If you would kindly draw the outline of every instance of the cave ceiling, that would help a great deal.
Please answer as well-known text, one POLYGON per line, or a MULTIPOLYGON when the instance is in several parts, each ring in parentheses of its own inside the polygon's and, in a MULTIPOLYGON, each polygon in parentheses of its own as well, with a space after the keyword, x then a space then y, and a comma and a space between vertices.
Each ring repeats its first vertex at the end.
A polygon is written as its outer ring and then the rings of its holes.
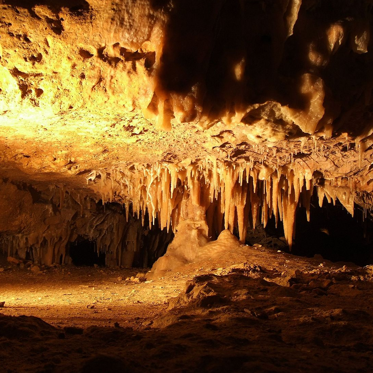
MULTIPOLYGON (((373 140, 373 59, 371 31, 373 0, 242 0, 238 1, 98 0, 0 0, 0 170, 3 211, 35 210, 37 202, 44 201, 48 206, 38 216, 62 208, 66 193, 80 209, 89 204, 85 200, 131 204, 135 212, 148 211, 151 222, 157 215, 161 227, 177 226, 178 207, 187 192, 196 207, 217 203, 226 229, 238 222, 241 240, 249 211, 254 226, 259 214, 264 224, 272 214, 287 222, 284 235, 291 241, 294 210, 300 201, 307 208, 314 186, 318 188, 319 199, 339 200, 352 214, 356 203, 366 209, 371 207, 373 140), (13 189, 29 195, 24 197, 9 197, 13 189)), ((18 219, 17 225, 4 215, 1 219, 1 231, 16 233, 34 230, 18 219)))

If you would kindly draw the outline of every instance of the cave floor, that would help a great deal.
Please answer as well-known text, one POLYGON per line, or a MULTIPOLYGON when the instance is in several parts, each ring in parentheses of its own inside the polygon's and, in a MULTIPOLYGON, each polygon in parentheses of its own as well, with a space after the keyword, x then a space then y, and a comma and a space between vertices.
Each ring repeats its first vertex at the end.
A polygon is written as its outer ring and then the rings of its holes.
POLYGON ((320 257, 306 259, 262 247, 242 246, 242 252, 229 253, 187 266, 162 278, 146 279, 136 270, 68 266, 43 268, 38 273, 7 263, 0 263, 0 300, 6 303, 0 310, 0 359, 3 372, 141 372, 145 371, 180 372, 368 372, 373 370, 373 308, 371 304, 373 293, 373 265, 361 268, 351 264, 327 262, 320 257))
POLYGON ((105 268, 81 267, 65 267, 49 268, 36 274, 26 270, 15 270, 2 273, 1 294, 6 303, 1 312, 6 315, 17 316, 21 315, 36 316, 57 327, 72 326, 84 328, 92 325, 111 326, 116 322, 124 326, 139 327, 139 316, 142 324, 148 318, 152 318, 163 309, 168 298, 176 296, 182 287, 181 281, 164 283, 140 282, 134 277, 139 271, 127 270, 117 270, 105 268), (133 276, 133 281, 129 280, 133 276))

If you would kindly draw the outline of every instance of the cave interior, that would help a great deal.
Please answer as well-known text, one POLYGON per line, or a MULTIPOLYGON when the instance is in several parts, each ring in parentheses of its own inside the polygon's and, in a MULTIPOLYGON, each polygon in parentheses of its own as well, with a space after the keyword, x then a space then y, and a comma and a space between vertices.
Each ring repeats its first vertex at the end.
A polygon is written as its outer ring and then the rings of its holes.
POLYGON ((369 299, 373 281, 373 71, 373 0, 111 0, 0 0, 0 344, 7 371, 80 372, 168 371, 173 372, 305 371, 368 372, 373 366, 373 335, 368 323, 373 320, 369 299), (53 357, 53 350, 60 348, 69 356, 69 345, 80 350, 80 357, 53 357), (34 356, 28 339, 37 339, 42 355, 34 356), (127 353, 120 342, 127 337, 133 341, 127 353), (24 349, 21 361, 14 358, 17 348, 24 349), (43 336, 50 338, 51 350, 43 346, 43 336), (144 349, 150 353, 148 362, 139 357, 144 349), (101 337, 103 352, 93 346, 101 337), (164 356, 174 356, 163 366, 164 356), (99 288, 103 296, 90 294, 99 288), (88 348, 75 347, 86 341, 88 348), (337 349, 343 349, 336 363, 337 349))

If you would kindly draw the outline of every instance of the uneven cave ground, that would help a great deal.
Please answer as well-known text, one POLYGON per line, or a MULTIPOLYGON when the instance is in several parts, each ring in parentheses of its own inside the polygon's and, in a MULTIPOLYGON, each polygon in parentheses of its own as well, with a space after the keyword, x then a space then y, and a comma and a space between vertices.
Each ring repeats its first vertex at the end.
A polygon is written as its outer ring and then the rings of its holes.
POLYGON ((297 227, 314 246, 312 252, 309 245, 297 245, 297 235, 291 254, 281 239, 281 225, 276 230, 270 220, 266 230, 261 226, 248 232, 247 243, 242 245, 229 231, 223 231, 217 241, 212 241, 196 260, 159 278, 149 278, 149 268, 135 268, 127 269, 103 266, 99 256, 93 261, 94 243, 80 238, 73 245, 82 251, 70 265, 39 266, 39 270, 33 270, 31 265, 9 262, 2 255, 0 265, 1 301, 6 301, 0 313, 0 356, 4 372, 136 372, 151 371, 174 372, 278 372, 291 371, 314 372, 369 372, 373 365, 373 311, 370 300, 373 295, 373 265, 367 254, 370 241, 363 231, 371 227, 372 222, 357 211, 353 220, 340 204, 333 205, 325 203, 322 208, 314 208, 313 214, 318 214, 318 222, 305 222, 301 208, 297 216, 297 227), (329 261, 322 256, 337 256, 327 245, 338 245, 338 238, 348 242, 340 256, 351 261, 329 261), (336 237, 344 232, 346 223, 350 228, 345 237, 336 237), (317 230, 323 234, 316 237, 317 230))

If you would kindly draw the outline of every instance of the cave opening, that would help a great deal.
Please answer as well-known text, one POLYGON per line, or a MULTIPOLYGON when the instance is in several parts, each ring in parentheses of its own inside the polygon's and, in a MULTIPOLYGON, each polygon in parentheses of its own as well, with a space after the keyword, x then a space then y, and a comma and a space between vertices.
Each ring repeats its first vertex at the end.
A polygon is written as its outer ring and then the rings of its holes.
POLYGON ((373 246, 372 235, 373 223, 368 213, 359 206, 355 204, 354 211, 354 217, 347 211, 338 200, 334 203, 324 203, 322 207, 319 207, 314 199, 311 203, 311 217, 310 222, 307 222, 306 215, 303 207, 300 207, 297 212, 296 221, 295 243, 292 251, 296 255, 300 255, 310 257, 319 254, 324 258, 334 262, 351 262, 361 266, 367 265, 373 263, 373 246))
POLYGON ((367 212, 359 206, 355 204, 353 217, 338 200, 334 203, 329 203, 325 200, 321 208, 318 204, 317 197, 315 193, 311 198, 310 215, 310 220, 307 221, 306 209, 302 206, 298 206, 295 223, 295 229, 294 244, 290 250, 284 238, 284 230, 282 221, 278 222, 277 227, 274 217, 270 218, 266 227, 259 226, 255 231, 248 235, 247 244, 262 244, 274 249, 280 250, 294 255, 308 257, 320 256, 324 259, 334 262, 350 262, 360 266, 368 265, 373 263, 373 242, 372 238, 373 224, 371 217, 367 212))
MULTIPOLYGON (((96 239, 82 235, 78 235, 75 239, 67 244, 66 258, 62 255, 57 259, 58 265, 71 264, 78 267, 86 266, 93 267, 115 266, 123 268, 151 268, 155 261, 166 253, 168 246, 175 236, 172 230, 160 229, 158 219, 154 219, 154 224, 149 225, 149 216, 146 212, 143 217, 134 215, 130 206, 126 220, 121 228, 111 230, 110 226, 102 233, 97 233, 93 235, 96 239), (118 242, 119 249, 113 250, 112 242, 118 242)), ((104 208, 101 201, 96 205, 103 211, 105 210, 114 221, 118 218, 118 214, 124 218, 126 215, 126 208, 118 210, 118 204, 106 203, 104 208)))
MULTIPOLYGON (((168 246, 172 241, 174 237, 174 233, 171 230, 167 232, 167 229, 160 229, 158 225, 156 224, 149 229, 146 224, 141 233, 140 243, 141 243, 140 249, 135 253, 133 262, 132 267, 137 268, 151 268, 158 258, 162 256, 166 253, 168 246)), ((145 218, 148 219, 148 216, 145 218)))
POLYGON ((72 264, 78 267, 85 266, 105 266, 105 258, 106 254, 102 252, 97 252, 96 242, 90 240, 83 237, 79 236, 75 241, 68 244, 68 252, 70 256, 72 264))

